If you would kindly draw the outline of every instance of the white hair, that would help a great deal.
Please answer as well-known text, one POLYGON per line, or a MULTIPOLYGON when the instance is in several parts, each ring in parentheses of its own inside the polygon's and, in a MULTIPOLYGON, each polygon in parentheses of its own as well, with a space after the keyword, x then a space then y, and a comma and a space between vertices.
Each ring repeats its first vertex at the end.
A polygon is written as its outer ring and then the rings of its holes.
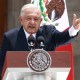
POLYGON ((33 4, 27 4, 25 5, 21 8, 20 15, 21 17, 24 13, 24 10, 30 8, 35 8, 39 10, 41 14, 41 10, 38 8, 39 7, 33 4))

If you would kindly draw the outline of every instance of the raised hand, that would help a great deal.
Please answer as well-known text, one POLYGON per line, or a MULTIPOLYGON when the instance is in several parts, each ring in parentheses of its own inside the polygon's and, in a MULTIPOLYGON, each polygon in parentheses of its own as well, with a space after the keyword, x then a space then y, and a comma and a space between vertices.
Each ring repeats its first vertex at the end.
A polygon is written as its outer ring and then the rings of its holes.
POLYGON ((80 30, 80 18, 77 18, 76 14, 73 14, 73 25, 74 29, 79 30, 80 30))

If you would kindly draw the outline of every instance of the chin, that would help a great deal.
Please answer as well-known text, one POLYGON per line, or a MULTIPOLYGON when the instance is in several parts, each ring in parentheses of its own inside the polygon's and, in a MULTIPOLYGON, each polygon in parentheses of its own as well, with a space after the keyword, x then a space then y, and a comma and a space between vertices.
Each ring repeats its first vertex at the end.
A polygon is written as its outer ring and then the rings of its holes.
POLYGON ((28 33, 32 34, 37 33, 32 31, 28 33))

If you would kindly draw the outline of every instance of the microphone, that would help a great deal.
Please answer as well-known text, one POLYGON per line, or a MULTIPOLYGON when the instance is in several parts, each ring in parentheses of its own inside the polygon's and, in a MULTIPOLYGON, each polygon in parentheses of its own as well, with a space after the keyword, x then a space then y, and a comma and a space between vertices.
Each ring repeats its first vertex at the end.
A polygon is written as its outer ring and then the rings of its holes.
POLYGON ((44 38, 43 36, 39 36, 37 39, 38 47, 41 49, 43 49, 45 45, 44 44, 45 39, 44 38))
POLYGON ((31 51, 34 49, 35 45, 35 38, 33 36, 29 36, 28 39, 28 45, 31 51))

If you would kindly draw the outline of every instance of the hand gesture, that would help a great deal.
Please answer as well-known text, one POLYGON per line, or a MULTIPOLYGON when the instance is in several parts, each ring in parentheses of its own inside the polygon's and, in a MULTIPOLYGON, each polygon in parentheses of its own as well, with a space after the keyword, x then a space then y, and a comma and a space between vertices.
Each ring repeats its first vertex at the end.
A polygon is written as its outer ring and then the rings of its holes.
POLYGON ((78 19, 76 15, 77 14, 73 14, 73 25, 74 29, 79 30, 80 30, 80 18, 78 19))

